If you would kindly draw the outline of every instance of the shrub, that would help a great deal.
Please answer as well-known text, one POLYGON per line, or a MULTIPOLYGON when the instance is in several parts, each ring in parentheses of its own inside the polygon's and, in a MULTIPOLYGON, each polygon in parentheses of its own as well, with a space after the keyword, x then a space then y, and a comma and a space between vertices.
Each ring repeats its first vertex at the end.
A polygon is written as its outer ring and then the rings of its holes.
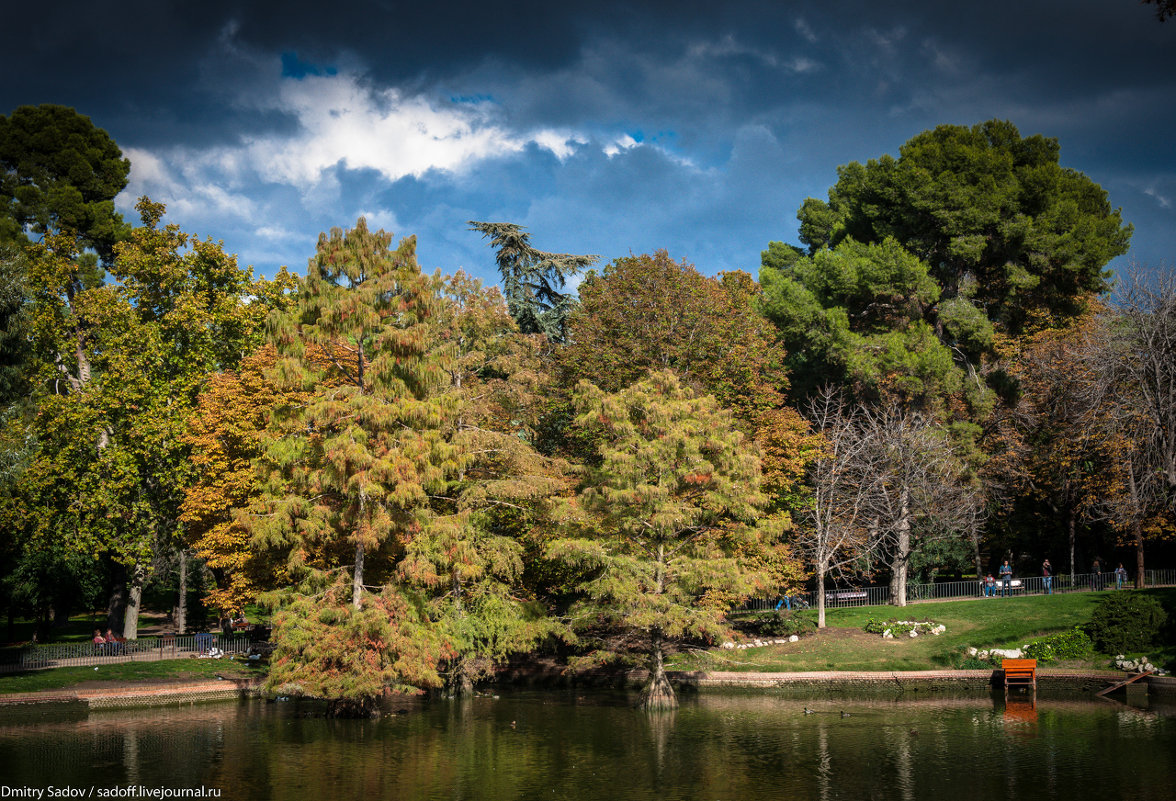
POLYGON ((1142 651, 1151 647, 1168 617, 1160 603, 1152 597, 1135 592, 1128 591, 1113 594, 1103 599, 1094 610, 1086 630, 1099 652, 1111 654, 1142 651))
POLYGON ((1037 639, 1027 645, 1023 650, 1023 656, 1045 662, 1053 661, 1057 659, 1078 659, 1089 655, 1093 649, 1093 644, 1089 636, 1080 627, 1076 627, 1072 630, 1037 639))
POLYGON ((737 627, 743 632, 754 636, 778 638, 795 635, 803 637, 816 631, 817 627, 816 622, 807 616, 794 612, 779 610, 771 613, 741 622, 737 627))

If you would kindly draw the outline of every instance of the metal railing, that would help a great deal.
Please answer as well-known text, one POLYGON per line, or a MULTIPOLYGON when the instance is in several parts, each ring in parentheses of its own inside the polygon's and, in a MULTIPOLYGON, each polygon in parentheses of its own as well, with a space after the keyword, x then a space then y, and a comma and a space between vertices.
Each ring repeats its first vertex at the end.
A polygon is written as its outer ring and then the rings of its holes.
MULTIPOLYGON (((1050 577, 1048 586, 1043 576, 1014 577, 1006 590, 998 578, 991 593, 996 596, 1083 592, 1134 588, 1134 578, 1130 577, 1119 585, 1113 572, 1104 572, 1097 574, 1061 574, 1050 577)), ((985 586, 982 580, 966 580, 907 585, 907 603, 928 601, 985 597, 985 586)), ((892 603, 890 586, 835 586, 826 589, 826 608, 883 605, 892 603)), ((785 596, 749 599, 731 612, 735 614, 768 611, 779 609, 801 609, 815 606, 817 602, 815 590, 785 596)), ((1176 586, 1176 569, 1145 570, 1145 586, 1176 586)))
POLYGON ((254 638, 249 634, 201 634, 138 639, 104 644, 82 643, 31 645, 16 649, 0 649, 0 672, 15 672, 55 667, 78 666, 92 666, 130 662, 156 661, 214 654, 247 654, 254 638))

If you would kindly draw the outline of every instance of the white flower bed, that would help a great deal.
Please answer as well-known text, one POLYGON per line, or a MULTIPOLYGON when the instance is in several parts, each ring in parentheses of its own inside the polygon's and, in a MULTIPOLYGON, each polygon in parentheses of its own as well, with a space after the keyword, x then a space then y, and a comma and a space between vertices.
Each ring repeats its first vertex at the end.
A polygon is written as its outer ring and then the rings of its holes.
POLYGON ((928 634, 936 636, 946 631, 945 625, 924 621, 895 621, 892 628, 887 628, 882 634, 883 639, 893 639, 896 634, 895 629, 899 635, 906 632, 908 637, 915 638, 922 634, 928 634))

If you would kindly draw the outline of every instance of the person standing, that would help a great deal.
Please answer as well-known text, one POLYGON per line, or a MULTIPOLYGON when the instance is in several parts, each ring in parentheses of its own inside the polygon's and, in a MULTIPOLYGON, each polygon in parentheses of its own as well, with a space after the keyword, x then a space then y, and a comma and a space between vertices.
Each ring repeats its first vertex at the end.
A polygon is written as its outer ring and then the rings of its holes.
POLYGON ((1117 590, 1122 588, 1127 579, 1127 572, 1121 562, 1115 570, 1116 588, 1117 590))
POLYGON ((1097 558, 1093 561, 1092 568, 1092 574, 1091 581, 1093 590, 1097 591, 1102 589, 1101 570, 1101 562, 1097 558))
POLYGON ((1006 597, 1011 591, 1012 568, 1009 564, 1008 560, 1005 560, 999 570, 999 576, 1001 581, 1002 597, 1006 597))
POLYGON ((1045 558, 1042 564, 1043 583, 1044 589, 1047 594, 1052 594, 1052 567, 1048 558, 1045 558))

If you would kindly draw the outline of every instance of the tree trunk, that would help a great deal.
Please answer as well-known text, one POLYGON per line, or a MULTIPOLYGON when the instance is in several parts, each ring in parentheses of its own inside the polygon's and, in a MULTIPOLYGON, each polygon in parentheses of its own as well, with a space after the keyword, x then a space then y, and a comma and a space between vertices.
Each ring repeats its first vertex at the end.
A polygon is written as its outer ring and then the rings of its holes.
POLYGON ((907 605, 907 588, 908 568, 911 549, 910 532, 911 528, 909 506, 909 488, 903 487, 900 498, 899 521, 896 529, 895 546, 895 554, 892 563, 891 596, 893 605, 903 607, 907 605))
POLYGON ((137 639, 139 617, 143 588, 146 576, 146 570, 141 565, 137 564, 132 567, 127 596, 127 601, 122 632, 122 636, 128 640, 137 639))
POLYGON ((114 577, 108 604, 107 628, 120 635, 122 634, 128 599, 127 594, 127 571, 125 566, 120 563, 115 563, 113 571, 114 577))
POLYGON ((181 548, 179 552, 179 580, 178 603, 175 618, 176 629, 178 634, 185 634, 187 629, 186 606, 188 588, 187 581, 187 554, 186 549, 181 548))
POLYGON ((352 601, 353 607, 357 610, 361 609, 362 605, 363 578, 364 564, 364 550, 362 545, 357 545, 356 549, 355 564, 353 575, 353 594, 352 601))
POLYGON ((1142 589, 1146 586, 1145 575, 1144 550, 1144 535, 1142 523, 1137 519, 1133 524, 1135 548, 1136 554, 1136 567, 1135 588, 1142 589))
POLYGON ((1069 542, 1069 552, 1070 582, 1072 588, 1075 584, 1076 569, 1075 560, 1076 528, 1076 516, 1072 507, 1067 514, 1067 526, 1069 542))
POLYGON ((826 560, 821 560, 815 565, 817 602, 818 612, 818 628, 826 628, 826 609, 825 576, 828 568, 826 560))
POLYGON ((648 683, 643 691, 640 705, 644 710, 652 711, 673 709, 677 708, 678 703, 672 686, 669 682, 664 669, 664 646, 660 630, 654 630, 651 639, 651 649, 649 670, 650 674, 648 683))

